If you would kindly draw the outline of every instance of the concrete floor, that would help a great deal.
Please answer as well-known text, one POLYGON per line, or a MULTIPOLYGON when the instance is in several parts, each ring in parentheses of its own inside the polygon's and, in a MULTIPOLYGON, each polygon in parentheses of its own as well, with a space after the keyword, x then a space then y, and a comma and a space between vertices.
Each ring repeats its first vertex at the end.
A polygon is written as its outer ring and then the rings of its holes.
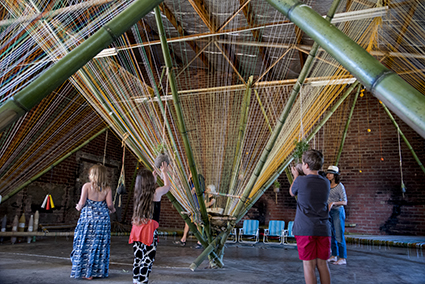
MULTIPOLYGON (((195 283, 199 284, 218 283, 304 283, 302 265, 295 246, 271 245, 257 244, 253 246, 245 244, 229 244, 225 251, 224 263, 225 267, 221 269, 208 269, 208 262, 204 261, 196 271, 192 272, 188 267, 202 251, 190 248, 196 241, 189 242, 185 248, 173 245, 173 237, 161 237, 157 252, 157 256, 150 279, 150 283, 195 283)), ((0 284, 23 283, 29 284, 50 283, 83 283, 88 281, 69 278, 71 267, 69 256, 72 249, 72 238, 60 237, 39 238, 35 243, 21 243, 12 245, 7 241, 0 245, 0 284)), ((423 249, 359 245, 348 245, 348 264, 343 266, 330 265, 332 283, 395 283, 425 283, 425 260, 423 249)), ((98 283, 132 283, 132 246, 128 244, 128 237, 122 236, 113 236, 111 246, 110 275, 105 279, 95 279, 90 282, 98 283)))

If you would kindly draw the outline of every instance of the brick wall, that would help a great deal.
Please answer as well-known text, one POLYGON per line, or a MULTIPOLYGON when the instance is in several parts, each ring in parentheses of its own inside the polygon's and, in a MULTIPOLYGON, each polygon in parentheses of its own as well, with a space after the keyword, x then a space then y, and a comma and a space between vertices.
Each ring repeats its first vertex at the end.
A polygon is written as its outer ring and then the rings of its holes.
MULTIPOLYGON (((357 101, 339 164, 342 175, 342 182, 346 188, 349 202, 346 207, 347 223, 356 224, 355 228, 347 228, 348 233, 425 235, 425 175, 419 167, 405 143, 401 140, 403 179, 406 186, 404 199, 401 192, 401 183, 398 140, 397 133, 391 121, 373 96, 367 93, 357 101)), ((76 153, 72 155, 51 171, 41 177, 19 193, 9 199, 6 206, 0 206, 0 217, 7 213, 10 224, 15 214, 20 215, 25 210, 27 217, 36 210, 40 210, 40 223, 60 223, 71 224, 77 221, 78 213, 74 208, 79 199, 81 188, 77 179, 85 177, 80 177, 81 156, 90 156, 92 160, 101 162, 103 158, 106 134, 102 134, 76 153), (57 209, 48 212, 40 209, 44 196, 48 193, 52 194, 57 209)), ((276 195, 272 188, 268 189, 248 213, 245 218, 259 219, 262 225, 267 225, 270 220, 283 220, 287 222, 295 218, 296 200, 288 194, 289 185, 284 174, 279 179, 282 188, 276 195)), ((322 150, 325 156, 325 167, 334 163, 347 115, 351 102, 349 97, 346 106, 342 106, 319 132, 311 143, 314 148, 322 150)), ((119 174, 122 157, 121 141, 109 131, 107 142, 107 164, 116 168, 118 172, 112 184, 115 189, 119 174)), ((160 227, 182 229, 185 224, 168 199, 164 195, 161 206, 160 227)), ((421 161, 425 162, 425 140, 399 119, 395 118, 421 161)), ((129 192, 137 160, 127 149, 125 163, 127 192, 129 192)), ((129 225, 132 213, 132 195, 123 195, 121 213, 123 215, 128 202, 127 214, 121 219, 129 225)))
MULTIPOLYGON (((405 143, 401 140, 403 179, 406 186, 406 194, 402 197, 401 186, 401 180, 397 131, 388 116, 375 98, 368 92, 363 97, 359 97, 349 128, 340 160, 338 165, 340 169, 343 183, 347 191, 348 203, 346 207, 347 223, 356 225, 356 227, 346 229, 348 233, 421 235, 425 235, 425 174, 420 168, 405 143)), ((325 159, 324 169, 335 162, 341 136, 345 126, 347 109, 352 105, 349 98, 346 106, 342 106, 340 111, 335 113, 325 126, 320 130, 311 146, 324 152, 325 159)), ((281 175, 279 179, 282 185, 281 190, 277 195, 277 205, 275 201, 275 194, 272 188, 268 189, 259 201, 267 205, 266 223, 270 220, 283 220, 287 222, 295 218, 296 200, 288 195, 289 185, 285 176, 281 175)), ((425 140, 402 121, 396 117, 397 122, 421 161, 425 161, 425 140)), ((257 209, 255 205, 248 214, 254 214, 257 209)))

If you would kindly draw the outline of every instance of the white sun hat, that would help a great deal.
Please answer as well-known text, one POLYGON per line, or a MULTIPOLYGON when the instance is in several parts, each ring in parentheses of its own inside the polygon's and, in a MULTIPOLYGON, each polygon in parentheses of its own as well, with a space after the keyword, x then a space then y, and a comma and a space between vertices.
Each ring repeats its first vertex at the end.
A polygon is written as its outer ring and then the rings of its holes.
POLYGON ((329 166, 326 172, 326 173, 339 174, 339 168, 336 166, 329 166))

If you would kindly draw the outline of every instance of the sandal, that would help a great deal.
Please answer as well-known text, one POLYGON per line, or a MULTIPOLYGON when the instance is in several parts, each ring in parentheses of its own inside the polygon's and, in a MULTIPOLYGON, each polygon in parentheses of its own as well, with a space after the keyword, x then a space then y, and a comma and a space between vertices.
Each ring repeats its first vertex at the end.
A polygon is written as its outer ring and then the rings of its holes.
POLYGON ((178 241, 174 241, 173 244, 179 245, 183 247, 186 246, 186 242, 184 242, 180 240, 178 241))
POLYGON ((194 249, 202 249, 203 247, 201 244, 197 243, 196 246, 191 247, 194 249))

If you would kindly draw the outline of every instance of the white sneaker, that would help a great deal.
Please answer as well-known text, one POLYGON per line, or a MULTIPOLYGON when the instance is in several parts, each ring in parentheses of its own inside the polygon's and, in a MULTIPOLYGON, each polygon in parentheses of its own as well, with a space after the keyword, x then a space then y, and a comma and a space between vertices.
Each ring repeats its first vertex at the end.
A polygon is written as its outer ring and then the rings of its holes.
POLYGON ((340 258, 340 259, 332 264, 337 265, 346 265, 347 261, 346 263, 346 259, 340 258))
POLYGON ((331 256, 328 260, 327 258, 327 262, 336 262, 337 260, 337 256, 331 256))

